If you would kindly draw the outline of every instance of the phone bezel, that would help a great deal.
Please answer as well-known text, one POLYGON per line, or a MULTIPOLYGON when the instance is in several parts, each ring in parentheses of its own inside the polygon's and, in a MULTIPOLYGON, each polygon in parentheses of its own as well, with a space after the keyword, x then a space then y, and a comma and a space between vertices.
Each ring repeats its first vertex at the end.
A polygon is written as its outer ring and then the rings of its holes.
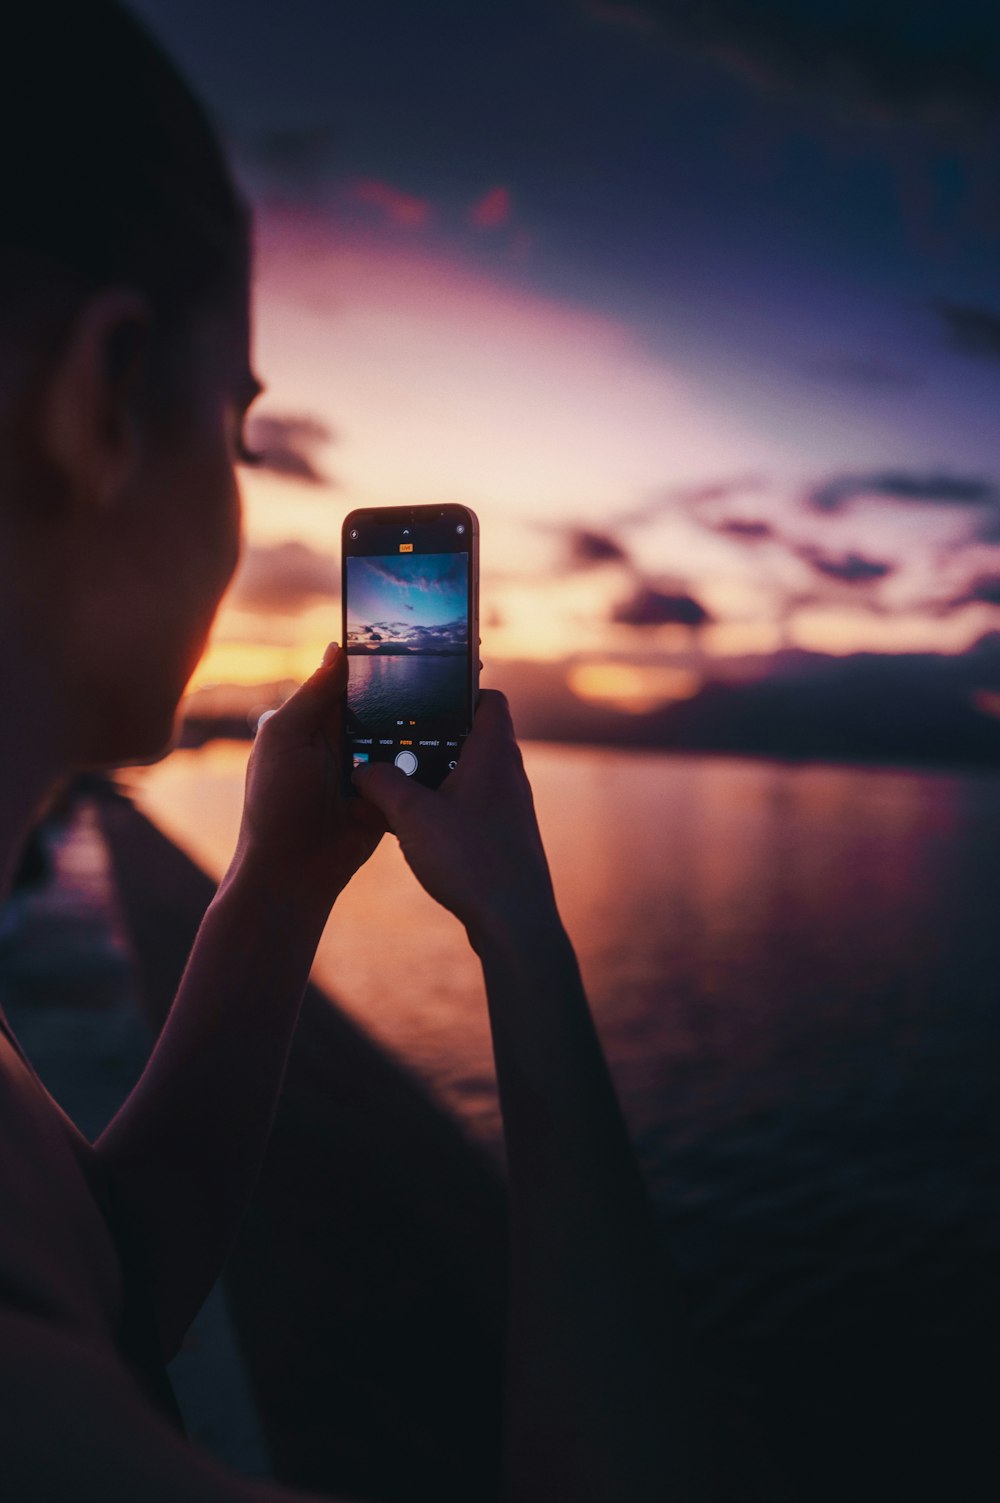
MULTIPOLYGON (((449 520, 464 521, 468 528, 469 573, 467 679, 468 701, 470 707, 469 728, 459 737, 462 744, 471 727, 478 701, 480 670, 479 571, 479 544, 480 530, 478 517, 470 507, 458 502, 405 506, 367 507, 353 509, 344 519, 341 531, 341 642, 346 654, 347 648, 347 563, 351 546, 350 530, 364 524, 390 527, 449 520)), ((341 751, 344 762, 345 779, 349 785, 352 770, 350 740, 345 722, 341 751)), ((423 783, 418 771, 414 775, 423 783)))

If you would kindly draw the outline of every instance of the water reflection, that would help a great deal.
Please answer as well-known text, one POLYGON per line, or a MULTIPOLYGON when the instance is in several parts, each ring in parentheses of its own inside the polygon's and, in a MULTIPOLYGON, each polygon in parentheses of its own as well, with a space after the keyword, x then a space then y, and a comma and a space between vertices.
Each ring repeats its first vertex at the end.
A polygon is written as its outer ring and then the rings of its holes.
MULTIPOLYGON (((996 1084, 1000 1023, 996 983, 1000 970, 1000 778, 682 757, 530 744, 524 750, 565 920, 573 937, 619 1091, 688 1299, 708 1387, 753 1414, 776 1453, 790 1460, 801 1499, 915 1497, 936 1467, 944 1495, 963 1496, 955 1468, 983 1463, 986 1435, 976 1363, 1000 1341, 995 1272, 1000 1256, 1000 1107, 996 1084)), ((458 924, 421 893, 389 838, 339 902, 317 956, 316 977, 366 1026, 412 1065, 496 1152, 499 1132, 486 1013, 477 967, 458 924)), ((213 873, 222 874, 236 840, 247 746, 218 744, 127 775, 151 815, 213 873)))
MULTIPOLYGON (((526 758, 565 920, 577 946, 597 1019, 636 1131, 662 1122, 665 1097, 700 1116, 746 1109, 747 1099, 843 1078, 864 1050, 888 1052, 900 1070, 941 1002, 942 966, 950 955, 959 975, 974 951, 977 975, 989 962, 987 904, 996 891, 1000 781, 993 778, 666 756, 536 744, 527 746, 526 758)), ((317 956, 315 977, 386 1043, 411 1060, 489 1136, 498 1131, 489 1038, 478 968, 457 923, 421 892, 389 836, 338 903, 317 956)), ((123 775, 151 816, 214 875, 222 875, 236 842, 248 745, 220 741, 123 775)))

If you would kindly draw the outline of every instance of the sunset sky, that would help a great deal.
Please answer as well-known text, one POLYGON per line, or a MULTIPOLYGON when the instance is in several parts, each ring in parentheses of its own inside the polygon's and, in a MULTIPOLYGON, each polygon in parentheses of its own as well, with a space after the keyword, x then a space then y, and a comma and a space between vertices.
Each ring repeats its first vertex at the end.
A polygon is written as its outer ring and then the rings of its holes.
MULTIPOLYGON (((256 212, 255 366, 267 386, 249 436, 270 462, 243 475, 247 552, 192 685, 305 676, 339 628, 339 526, 357 505, 461 501, 479 513, 482 531, 483 655, 487 661, 584 655, 596 670, 619 661, 624 685, 689 683, 669 665, 800 646, 830 652, 963 649, 1000 619, 1000 20, 978 3, 911 5, 854 0, 675 3, 323 3, 319 0, 136 0, 135 5, 211 106, 256 212)), ((614 673, 593 677, 613 698, 614 673)))

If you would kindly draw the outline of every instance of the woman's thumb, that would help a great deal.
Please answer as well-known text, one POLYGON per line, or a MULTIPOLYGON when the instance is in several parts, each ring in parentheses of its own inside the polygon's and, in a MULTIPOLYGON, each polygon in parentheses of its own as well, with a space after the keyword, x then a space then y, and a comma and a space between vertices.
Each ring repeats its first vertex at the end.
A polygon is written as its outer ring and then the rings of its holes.
POLYGON ((318 715, 328 711, 342 697, 347 685, 347 658, 336 642, 328 644, 321 665, 289 697, 275 714, 275 723, 283 730, 296 731, 312 728, 318 715))
POLYGON ((389 828, 398 835, 414 817, 427 808, 427 801, 434 802, 434 796, 430 790, 387 762, 365 764, 355 769, 351 780, 364 799, 375 805, 383 815, 389 828))

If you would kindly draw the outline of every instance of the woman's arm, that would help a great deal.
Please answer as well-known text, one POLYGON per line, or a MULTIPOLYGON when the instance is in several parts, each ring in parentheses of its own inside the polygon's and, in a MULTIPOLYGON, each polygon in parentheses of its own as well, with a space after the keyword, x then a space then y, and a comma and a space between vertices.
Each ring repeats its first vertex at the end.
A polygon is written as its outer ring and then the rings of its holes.
POLYGON ((509 1181, 511 1266, 507 1351, 504 1464, 507 1499, 528 1503, 557 1496, 592 1503, 654 1503, 691 1498, 688 1423, 682 1400, 683 1363, 667 1283, 667 1266, 644 1185, 586 1000, 572 946, 555 915, 541 915, 527 907, 517 918, 479 925, 469 934, 483 964, 504 1129, 509 1181))
POLYGON ((484 969, 508 1163, 511 1258, 505 1425, 505 1499, 513 1503, 569 1498, 575 1503, 661 1503, 694 1498, 689 1428, 682 1397, 684 1370, 664 1255, 647 1195, 582 987, 574 952, 560 921, 528 784, 503 696, 484 690, 474 728, 457 769, 434 794, 381 764, 355 775, 356 785, 381 809, 422 885, 462 920, 484 969))
POLYGON ((142 1077, 95 1146, 111 1177, 130 1255, 139 1259, 151 1284, 164 1358, 171 1358, 220 1271, 236 1237, 262 1161, 309 972, 333 899, 379 841, 385 823, 360 801, 340 798, 338 750, 346 666, 343 655, 329 651, 325 664, 261 727, 249 762, 243 823, 235 857, 204 917, 171 1010, 142 1077))

